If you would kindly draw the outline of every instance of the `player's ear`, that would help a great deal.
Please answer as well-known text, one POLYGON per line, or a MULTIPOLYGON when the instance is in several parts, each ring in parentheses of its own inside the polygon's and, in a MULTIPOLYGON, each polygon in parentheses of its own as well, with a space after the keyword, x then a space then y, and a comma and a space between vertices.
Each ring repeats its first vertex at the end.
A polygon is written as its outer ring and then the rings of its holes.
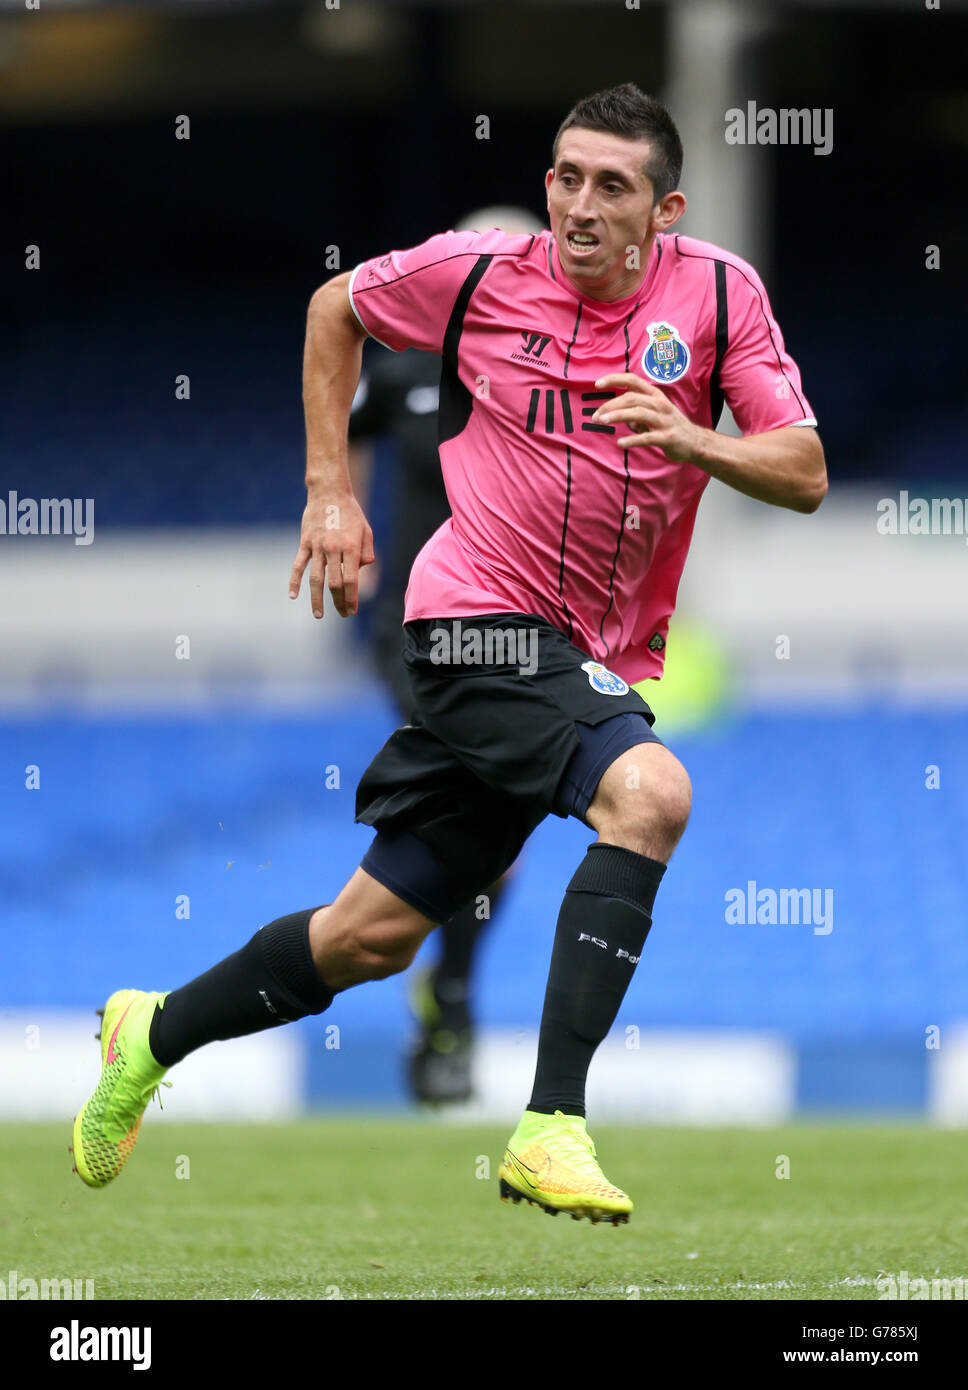
POLYGON ((654 205, 652 215, 653 225, 656 231, 663 232, 673 225, 683 216, 687 205, 685 197, 680 191, 673 191, 666 195, 654 205))

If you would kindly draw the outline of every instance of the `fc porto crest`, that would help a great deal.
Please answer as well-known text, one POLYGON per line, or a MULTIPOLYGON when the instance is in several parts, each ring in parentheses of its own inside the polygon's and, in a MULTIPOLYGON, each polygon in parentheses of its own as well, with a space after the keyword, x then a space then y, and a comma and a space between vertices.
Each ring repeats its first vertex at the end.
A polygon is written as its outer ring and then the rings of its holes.
POLYGON ((690 353, 675 327, 665 322, 648 324, 649 343, 643 354, 642 365, 646 376, 661 384, 677 381, 689 370, 690 353))
POLYGON ((625 681, 596 661, 589 661, 582 664, 581 669, 588 674, 589 683, 593 689, 605 695, 620 696, 629 692, 629 686, 625 681))

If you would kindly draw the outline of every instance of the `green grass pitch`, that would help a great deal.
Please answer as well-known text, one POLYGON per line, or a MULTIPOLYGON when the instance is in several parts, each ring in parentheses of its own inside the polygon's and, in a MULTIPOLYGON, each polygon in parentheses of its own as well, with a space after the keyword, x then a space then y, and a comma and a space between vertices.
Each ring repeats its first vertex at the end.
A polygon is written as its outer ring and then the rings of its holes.
POLYGON ((880 1273, 951 1277, 968 1275, 968 1187, 964 1133, 895 1125, 800 1125, 758 1130, 592 1127, 605 1173, 628 1190, 637 1205, 629 1226, 612 1228, 499 1201, 497 1171, 506 1134, 504 1128, 422 1119, 317 1119, 295 1124, 258 1126, 152 1124, 150 1112, 137 1149, 117 1183, 102 1192, 85 1189, 70 1170, 70 1125, 6 1125, 0 1132, 0 1278, 93 1278, 95 1297, 105 1299, 435 1299, 871 1299, 880 1273))

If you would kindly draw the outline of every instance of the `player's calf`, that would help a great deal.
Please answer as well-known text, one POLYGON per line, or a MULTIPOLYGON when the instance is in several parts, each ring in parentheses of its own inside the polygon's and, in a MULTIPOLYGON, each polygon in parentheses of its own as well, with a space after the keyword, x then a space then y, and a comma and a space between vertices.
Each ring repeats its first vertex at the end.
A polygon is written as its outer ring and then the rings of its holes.
MULTIPOLYGON (((560 1113, 569 1124, 585 1117, 585 1082, 592 1057, 613 1024, 651 929, 654 901, 669 858, 689 818, 690 792, 688 777, 678 760, 658 743, 633 744, 613 761, 598 784, 584 818, 599 832, 600 840, 591 847, 570 882, 558 918, 542 1017, 535 1080, 528 1112, 543 1117, 560 1113)), ((514 1186, 513 1173, 505 1179, 514 1186)))

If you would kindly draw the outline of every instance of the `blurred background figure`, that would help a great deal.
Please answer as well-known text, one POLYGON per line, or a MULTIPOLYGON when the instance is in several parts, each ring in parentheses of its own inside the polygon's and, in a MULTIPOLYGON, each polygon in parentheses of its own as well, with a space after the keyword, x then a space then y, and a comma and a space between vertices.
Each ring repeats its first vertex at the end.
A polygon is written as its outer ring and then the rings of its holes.
MULTIPOLYGON (((441 358, 411 348, 397 354, 369 338, 364 366, 350 416, 349 468, 356 495, 368 513, 373 454, 366 441, 385 436, 395 445, 392 512, 389 533, 384 540, 384 565, 377 571, 371 630, 375 669, 395 700, 402 723, 411 719, 409 681, 401 658, 404 600, 411 569, 421 547, 450 515, 438 453, 437 415, 441 358)), ((412 972, 409 995, 418 1030, 409 1054, 408 1080, 415 1100, 428 1102, 464 1102, 472 1095, 471 1059, 473 1042, 472 977, 475 951, 479 938, 496 912, 507 881, 507 875, 490 887, 483 901, 475 900, 442 926, 436 937, 440 955, 432 967, 412 972)), ((525 209, 494 206, 469 213, 455 229, 481 231, 494 227, 509 233, 537 233, 546 225, 525 209)))
MULTIPOLYGON (((579 96, 628 79, 668 102, 685 142, 683 233, 728 247, 758 267, 819 419, 831 490, 815 517, 763 507, 712 481, 702 501, 660 682, 646 692, 662 736, 691 771, 695 809, 663 888, 662 914, 615 1026, 592 1066, 589 1104, 597 1117, 759 1125, 819 1111, 968 1123, 968 598, 965 520, 962 210, 951 175, 968 148, 966 7, 784 3, 405 3, 45 3, 0 11, 0 117, 11 248, 0 285, 0 837, 0 1116, 64 1118, 98 1069, 92 1010, 116 984, 165 989, 192 977, 290 904, 327 901, 372 837, 352 820, 356 780, 402 715, 383 648, 396 623, 382 599, 348 623, 286 597, 305 497, 301 367, 307 301, 320 282, 378 252, 416 244, 487 201, 545 217, 543 181, 557 124, 579 96)), ((345 992, 323 1018, 190 1057, 161 1119, 271 1118, 317 1108, 380 1109, 411 1104, 401 1053, 419 1049, 402 980, 345 992)), ((517 1114, 530 1078, 558 896, 591 834, 552 817, 536 831, 495 916, 452 973, 474 978, 473 1112, 504 1120, 517 1114)), ((427 474, 411 498, 393 461, 414 429, 432 433, 437 364, 426 363, 366 427, 370 510, 387 604, 398 603, 414 512, 434 506, 427 474)), ((430 940, 416 967, 438 972, 441 946, 430 940)))

